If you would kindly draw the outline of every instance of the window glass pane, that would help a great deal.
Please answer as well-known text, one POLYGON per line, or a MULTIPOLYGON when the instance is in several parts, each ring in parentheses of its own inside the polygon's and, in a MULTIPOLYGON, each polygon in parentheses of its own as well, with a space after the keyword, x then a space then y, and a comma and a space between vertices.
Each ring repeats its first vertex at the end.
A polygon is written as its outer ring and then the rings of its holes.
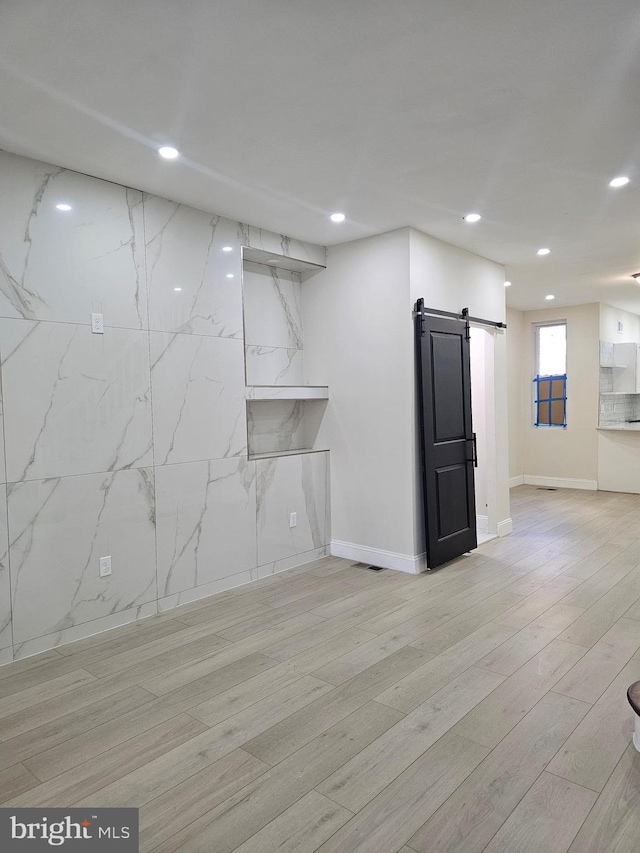
POLYGON ((540 402, 538 408, 538 423, 542 425, 549 425, 549 402, 540 402))
POLYGON ((566 324, 538 327, 538 375, 561 375, 566 373, 566 324))
POLYGON ((564 425, 564 409, 565 405, 564 400, 559 400, 551 402, 551 424, 560 426, 564 425))
POLYGON ((548 380, 542 380, 538 382, 538 399, 542 401, 543 400, 547 400, 551 397, 550 390, 551 382, 548 380))

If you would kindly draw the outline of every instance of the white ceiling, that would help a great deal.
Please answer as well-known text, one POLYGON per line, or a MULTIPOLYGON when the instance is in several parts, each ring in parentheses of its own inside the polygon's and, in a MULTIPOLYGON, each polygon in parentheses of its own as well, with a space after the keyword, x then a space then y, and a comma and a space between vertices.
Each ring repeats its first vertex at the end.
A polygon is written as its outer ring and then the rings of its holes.
POLYGON ((549 307, 543 296, 554 292, 557 305, 602 300, 640 313, 640 288, 629 276, 640 269, 640 4, 633 0, 213 0, 1 0, 0 13, 0 147, 145 190, 316 243, 333 244, 408 225, 506 265, 511 306, 523 308, 549 307), (160 161, 154 149, 162 143, 176 145, 184 155, 178 162, 160 161), (630 186, 613 191, 607 181, 623 173, 632 178, 630 186), (327 213, 343 210, 349 218, 342 226, 329 223, 327 213), (482 222, 472 226, 461 219, 470 210, 483 213, 482 222), (546 259, 534 254, 541 245, 553 249, 546 259))

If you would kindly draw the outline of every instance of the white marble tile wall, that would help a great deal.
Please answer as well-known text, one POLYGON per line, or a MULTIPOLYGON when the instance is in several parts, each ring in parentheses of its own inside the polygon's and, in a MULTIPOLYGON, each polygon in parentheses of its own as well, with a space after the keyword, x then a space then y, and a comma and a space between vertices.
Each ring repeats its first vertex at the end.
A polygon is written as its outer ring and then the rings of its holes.
POLYGON ((138 468, 107 474, 94 474, 10 483, 8 497, 14 645, 18 645, 36 637, 55 634, 105 615, 146 603, 157 598, 155 563, 155 505, 153 468, 138 468), (100 578, 98 572, 99 557, 111 555, 114 572, 109 578, 100 578))
POLYGON ((0 650, 11 648, 13 643, 12 630, 11 607, 10 582, 8 555, 8 531, 6 487, 4 483, 0 488, 0 650))
POLYGON ((258 563, 262 565, 321 547, 330 541, 329 487, 329 452, 316 452, 255 461, 257 472, 257 541, 258 563), (289 527, 289 515, 292 511, 297 513, 297 526, 289 527))
POLYGON ((255 463, 242 458, 162 466, 156 469, 158 544, 158 578, 159 596, 164 597, 252 569, 257 565, 256 544, 256 478, 255 463))
POLYGON ((306 435, 304 412, 305 401, 280 400, 276 401, 247 401, 247 419, 249 450, 250 455, 296 450, 308 447, 306 435))
POLYGON ((247 457, 244 348, 246 342, 256 384, 302 384, 302 367, 299 275, 268 276, 269 292, 257 296, 266 331, 262 333, 258 315, 252 316, 244 339, 241 247, 246 245, 324 264, 324 249, 47 164, 0 152, 0 389, 0 612, 0 663, 95 633, 320 556, 328 544, 326 466, 299 458, 293 466, 272 465, 273 476, 263 476, 262 509, 258 509, 258 468, 247 457), (297 505, 298 530, 283 542, 289 502, 297 505), (104 315, 104 335, 91 334, 91 312, 104 315), (112 576, 99 578, 99 556, 112 556, 112 576))
POLYGON ((291 451, 305 449, 322 450, 326 448, 316 446, 316 440, 321 419, 326 407, 326 400, 282 400, 264 401, 247 401, 247 426, 249 455, 291 451))
POLYGON ((285 347, 271 347, 256 345, 247 345, 245 349, 246 355, 246 370, 247 386, 300 386, 304 384, 303 377, 303 350, 285 347))
POLYGON ((243 276, 246 371, 247 385, 303 385, 303 339, 301 303, 302 291, 300 274, 258 264, 245 262, 243 276))
POLYGON ((245 401, 242 340, 187 334, 151 332, 151 377, 153 396, 153 416, 155 459, 157 465, 171 463, 222 458, 246 454, 245 401))
POLYGON ((152 464, 151 417, 148 332, 108 327, 104 335, 92 335, 90 326, 59 322, 0 319, 0 359, 2 366, 5 438, 7 449, 7 478, 9 482, 116 470, 152 464))
POLYGON ((1 151, 0 179, 0 316, 33 320, 56 320, 69 323, 87 323, 91 312, 105 312, 109 325, 135 329, 145 328, 147 323, 147 294, 143 270, 144 250, 142 193, 1 151), (72 210, 58 211, 56 204, 68 204, 72 210))

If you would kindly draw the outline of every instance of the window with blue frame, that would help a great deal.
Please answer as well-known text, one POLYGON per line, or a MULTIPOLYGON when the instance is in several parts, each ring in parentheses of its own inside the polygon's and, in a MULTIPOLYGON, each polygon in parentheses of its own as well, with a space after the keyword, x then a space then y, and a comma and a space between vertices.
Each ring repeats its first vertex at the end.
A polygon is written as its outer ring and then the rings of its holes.
POLYGON ((534 378, 534 426, 539 427, 556 427, 567 428, 567 384, 566 361, 566 321, 536 325, 536 374, 534 378))
POLYGON ((557 426, 566 428, 566 378, 566 374, 560 375, 536 376, 534 380, 535 386, 535 426, 557 426))

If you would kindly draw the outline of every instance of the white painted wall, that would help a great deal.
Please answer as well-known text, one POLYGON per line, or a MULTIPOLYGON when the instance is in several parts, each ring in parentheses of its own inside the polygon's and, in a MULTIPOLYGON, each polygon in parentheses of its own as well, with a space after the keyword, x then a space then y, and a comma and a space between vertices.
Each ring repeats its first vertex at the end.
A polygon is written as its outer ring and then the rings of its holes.
MULTIPOLYGON (((524 473, 523 430, 523 407, 524 397, 523 388, 527 386, 523 377, 524 369, 523 365, 525 344, 524 315, 522 311, 507 308, 507 331, 506 338, 507 360, 507 384, 509 439, 509 475, 511 479, 520 478, 524 473)), ((527 338, 527 347, 529 342, 527 338)))
MULTIPOLYGON (((412 305, 419 298, 424 298, 426 307, 459 313, 463 307, 468 307, 471 315, 504 323, 506 315, 504 287, 504 268, 498 264, 443 242, 414 229, 410 229, 411 273, 410 292, 412 305)), ((493 405, 488 408, 493 414, 493 422, 487 422, 487 441, 491 444, 490 429, 494 435, 495 457, 487 460, 486 483, 494 489, 493 511, 490 515, 490 527, 495 526, 500 533, 510 531, 508 482, 509 476, 506 352, 506 332, 497 331, 492 334, 493 343, 489 355, 491 367, 485 374, 486 389, 493 395, 493 405)), ((419 467, 414 465, 413 480, 415 516, 415 550, 418 555, 424 551, 423 512, 419 467)), ((414 413, 412 420, 417 460, 417 436, 414 413)), ((415 410, 415 397, 412 401, 415 410)))
POLYGON ((476 442, 478 463, 475 469, 475 481, 476 515, 481 516, 488 516, 487 450, 487 422, 485 402, 487 392, 485 378, 487 363, 487 350, 492 342, 492 336, 483 327, 471 327, 470 350, 472 401, 472 413, 473 429, 476 435, 476 442))
POLYGON ((303 323, 305 330, 305 379, 308 384, 329 384, 330 397, 317 440, 320 446, 331 446, 332 540, 413 557, 413 513, 411 484, 413 461, 413 339, 409 279, 409 230, 404 229, 329 248, 327 254, 327 269, 303 283, 303 323))
MULTIPOLYGON (((595 488, 598 475, 598 437, 596 429, 598 418, 600 306, 596 303, 524 312, 522 348, 523 355, 521 380, 522 392, 522 439, 524 474, 526 479, 552 478, 579 481, 569 485, 595 488), (535 428, 534 423, 533 402, 534 352, 534 323, 567 320, 567 429, 535 428)), ((517 393, 517 359, 511 363, 510 387, 517 393)))
MULTIPOLYGON (((502 267, 408 228, 330 248, 327 255, 327 269, 303 285, 303 322, 305 330, 305 377, 308 384, 329 384, 330 397, 318 441, 331 448, 332 538, 334 554, 350 545, 350 555, 414 572, 424 551, 423 520, 416 421, 414 351, 412 308, 417 298, 423 296, 430 307, 453 311, 468 306, 474 315, 500 321, 504 319, 504 275, 502 267)), ((508 470, 504 334, 498 333, 491 349, 491 392, 495 397, 495 430, 499 452, 491 467, 500 520, 508 519, 508 470)))
POLYGON ((640 316, 601 302, 600 307, 600 340, 616 343, 640 342, 640 316), (617 325, 620 321, 623 327, 621 332, 618 332, 617 325))

